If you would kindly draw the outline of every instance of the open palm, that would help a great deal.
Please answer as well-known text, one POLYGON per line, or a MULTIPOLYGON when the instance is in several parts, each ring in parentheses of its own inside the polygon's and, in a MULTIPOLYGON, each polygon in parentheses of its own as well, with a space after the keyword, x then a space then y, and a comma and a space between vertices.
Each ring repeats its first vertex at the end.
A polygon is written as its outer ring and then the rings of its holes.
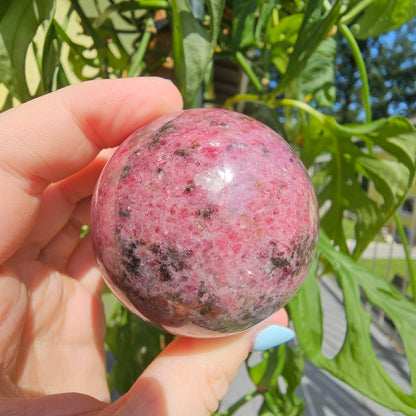
POLYGON ((80 239, 81 225, 89 222, 89 199, 102 164, 100 158, 81 172, 56 184, 50 185, 43 193, 38 217, 31 231, 19 250, 3 266, 9 278, 1 282, 8 285, 0 292, 1 304, 8 306, 2 322, 2 328, 11 328, 0 332, 0 368, 4 369, 3 374, 30 395, 42 395, 65 391, 82 392, 107 401, 109 397, 106 381, 103 348, 105 325, 100 296, 102 282, 95 263, 89 236, 80 239))
POLYGON ((174 85, 162 79, 138 78, 132 79, 92 81, 69 87, 19 106, 0 115, 0 414, 36 416, 41 415, 146 415, 165 416, 208 415, 213 412, 248 353, 257 333, 269 325, 287 325, 287 315, 281 311, 260 326, 244 333, 218 339, 202 340, 179 337, 167 347, 139 378, 128 393, 111 405, 106 381, 104 351, 105 321, 100 295, 103 284, 94 257, 90 236, 80 238, 81 225, 89 223, 90 196, 107 157, 102 149, 113 148, 137 128, 161 115, 179 110, 183 102, 174 85))
POLYGON ((94 405, 110 399, 106 381, 103 345, 105 333, 105 320, 100 296, 102 281, 94 258, 90 237, 80 238, 81 225, 89 223, 90 197, 106 158, 99 149, 115 146, 136 128, 162 114, 180 109, 181 101, 175 88, 164 80, 133 81, 90 83, 62 90, 23 105, 1 115, 0 126, 2 132, 1 147, 0 184, 1 202, 0 233, 2 237, 0 246, 0 293, 0 393, 6 397, 24 397, 34 398, 62 392, 78 392, 95 398, 94 405), (129 106, 133 103, 147 107, 139 112, 129 106), (159 91, 159 98, 152 100, 148 97, 159 91), (107 107, 99 104, 108 102, 110 96, 112 101, 107 107), (166 98, 160 98, 162 89, 166 98))

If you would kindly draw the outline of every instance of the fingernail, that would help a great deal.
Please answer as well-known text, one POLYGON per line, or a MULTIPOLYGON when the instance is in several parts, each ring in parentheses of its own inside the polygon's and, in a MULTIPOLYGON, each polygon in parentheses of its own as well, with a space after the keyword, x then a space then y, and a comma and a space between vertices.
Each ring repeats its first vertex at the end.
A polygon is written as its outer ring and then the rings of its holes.
POLYGON ((259 332, 256 338, 253 346, 253 350, 258 351, 263 351, 280 345, 289 341, 294 338, 295 334, 292 330, 286 327, 276 325, 272 325, 259 332))

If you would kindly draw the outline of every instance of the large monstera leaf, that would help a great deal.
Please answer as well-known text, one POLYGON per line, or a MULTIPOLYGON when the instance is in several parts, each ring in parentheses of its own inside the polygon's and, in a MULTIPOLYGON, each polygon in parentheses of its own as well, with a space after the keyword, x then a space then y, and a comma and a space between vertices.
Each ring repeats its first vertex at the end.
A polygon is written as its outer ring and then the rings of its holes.
POLYGON ((343 252, 349 253, 343 221, 346 216, 354 219, 356 243, 353 254, 353 258, 358 258, 386 222, 402 204, 414 179, 416 154, 416 133, 410 122, 402 117, 392 117, 364 125, 339 126, 331 117, 323 117, 322 120, 310 119, 303 148, 304 162, 308 166, 315 162, 315 172, 312 178, 316 186, 319 202, 322 209, 321 227, 343 252))
POLYGON ((396 290, 392 286, 344 253, 337 251, 326 235, 321 233, 318 248, 318 256, 301 289, 289 303, 290 314, 295 326, 298 341, 309 360, 316 366, 326 370, 370 398, 387 407, 401 412, 406 415, 413 415, 416 407, 416 329, 416 305, 396 290), (405 391, 393 381, 378 358, 372 344, 370 328, 372 320, 370 309, 363 303, 363 298, 371 305, 384 311, 392 321, 401 338, 410 371, 411 392, 405 391), (326 269, 331 269, 342 292, 347 328, 344 341, 336 356, 329 360, 322 351, 322 343, 325 331, 323 321, 323 313, 321 295, 317 276, 319 268, 319 260, 325 261, 326 269))
POLYGON ((26 54, 40 25, 52 15, 54 8, 55 0, 22 0, 20 1, 4 1, 0 2, 0 79, 9 91, 10 95, 22 101, 26 101, 32 97, 26 79, 26 54))

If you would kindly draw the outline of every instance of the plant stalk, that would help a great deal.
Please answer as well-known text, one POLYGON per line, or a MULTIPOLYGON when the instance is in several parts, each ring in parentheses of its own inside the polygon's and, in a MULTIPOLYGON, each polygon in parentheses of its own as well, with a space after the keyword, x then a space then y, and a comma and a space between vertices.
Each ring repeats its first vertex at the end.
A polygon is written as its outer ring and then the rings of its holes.
POLYGON ((306 103, 298 100, 286 98, 280 99, 276 99, 268 95, 264 96, 259 95, 255 94, 237 94, 227 100, 224 104, 223 108, 230 108, 238 102, 243 101, 249 101, 254 102, 259 101, 266 102, 269 107, 285 106, 290 107, 294 107, 304 111, 311 116, 317 118, 322 124, 326 123, 325 116, 318 111, 314 108, 306 103))
POLYGON ((364 108, 366 116, 366 122, 369 123, 373 120, 372 119, 370 97, 369 85, 367 72, 364 60, 356 40, 349 28, 345 24, 341 23, 338 27, 340 32, 346 39, 350 47, 362 81, 362 86, 361 90, 362 96, 362 101, 364 108))
POLYGON ((247 101, 256 102, 261 100, 261 96, 257 94, 237 94, 227 99, 223 105, 223 108, 230 109, 231 109, 233 105, 238 103, 242 101, 247 101))
POLYGON ((144 56, 146 52, 153 32, 155 28, 153 18, 149 18, 146 22, 145 29, 138 48, 136 52, 134 53, 130 67, 127 74, 127 77, 132 77, 140 75, 140 66, 143 61, 144 56))
POLYGON ((366 8, 372 3, 375 1, 373 0, 362 0, 356 4, 353 8, 340 19, 340 22, 347 25, 348 24, 352 21, 366 8))
POLYGON ((264 90, 263 86, 247 60, 244 56, 239 50, 235 54, 235 58, 241 67, 245 72, 259 93, 260 92, 264 92, 264 90))
MULTIPOLYGON (((136 6, 136 8, 141 8, 146 9, 150 8, 159 9, 166 9, 170 7, 169 1, 165 0, 138 0, 134 2, 133 1, 133 6, 136 6)), ((126 6, 127 5, 131 2, 126 2, 126 6)))
POLYGON ((402 222, 401 221, 400 217, 396 211, 394 215, 394 219, 396 223, 397 230, 403 245, 404 250, 409 273, 409 278, 411 283, 412 289, 413 299, 416 303, 416 273, 414 265, 412 260, 409 246, 402 222))
POLYGON ((248 393, 228 408, 228 409, 221 413, 214 413, 214 415, 212 416, 229 416, 233 414, 240 408, 255 397, 260 394, 257 390, 255 390, 248 393))
POLYGON ((322 114, 314 108, 306 103, 302 101, 296 100, 294 99, 285 98, 281 99, 274 99, 272 102, 274 106, 285 106, 294 107, 304 111, 305 112, 311 116, 316 118, 317 119, 323 124, 325 124, 325 115, 322 114))

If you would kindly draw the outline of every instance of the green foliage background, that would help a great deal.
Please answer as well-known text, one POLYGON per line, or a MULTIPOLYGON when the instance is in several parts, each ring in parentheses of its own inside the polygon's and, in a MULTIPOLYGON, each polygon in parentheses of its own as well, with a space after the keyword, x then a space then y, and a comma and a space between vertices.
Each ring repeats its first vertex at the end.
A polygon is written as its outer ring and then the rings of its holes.
MULTIPOLYGON (((389 219, 394 217, 401 228, 396 212, 405 199, 415 175, 416 135, 414 127, 404 116, 383 116, 373 120, 367 71, 358 41, 373 38, 400 27, 416 15, 415 0, 244 0, 85 0, 7 0, 0 2, 0 81, 3 95, 2 110, 73 83, 96 78, 159 75, 172 77, 182 93, 186 107, 200 106, 203 101, 231 108, 238 103, 246 103, 245 109, 278 129, 297 151, 307 167, 313 167, 313 179, 321 209, 321 235, 317 257, 304 285, 287 306, 300 343, 296 349, 285 346, 264 353, 262 362, 248 368, 250 377, 257 388, 225 411, 223 415, 231 415, 253 397, 261 394, 264 400, 259 415, 301 415, 305 406, 295 392, 301 381, 306 358, 385 407, 410 415, 416 413, 416 281, 414 267, 409 255, 408 260, 413 298, 407 298, 358 262, 362 253, 389 219), (406 392, 391 380, 375 354, 370 337, 371 310, 364 306, 363 298, 373 306, 385 311, 392 320, 400 336, 410 369, 411 392, 406 392), (341 41, 348 46, 359 76, 363 121, 354 120, 348 124, 341 124, 325 110, 338 104, 334 72, 336 54, 341 41), (324 329, 319 277, 333 275, 343 293, 347 330, 342 347, 334 358, 328 359, 322 352, 324 329), (246 92, 232 96, 224 103, 215 101, 213 70, 218 59, 227 59, 236 64, 249 80, 246 92), (354 220, 355 245, 351 250, 347 244, 345 217, 354 220), (372 193, 365 192, 363 182, 376 191, 372 193), (287 389, 282 390, 278 378, 285 381, 287 389), (380 148, 389 158, 378 158, 380 148)), ((124 309, 109 292, 103 294, 108 320, 107 348, 116 359, 109 377, 110 386, 121 394, 126 391, 144 368, 169 341, 169 337, 143 323, 124 309)))

